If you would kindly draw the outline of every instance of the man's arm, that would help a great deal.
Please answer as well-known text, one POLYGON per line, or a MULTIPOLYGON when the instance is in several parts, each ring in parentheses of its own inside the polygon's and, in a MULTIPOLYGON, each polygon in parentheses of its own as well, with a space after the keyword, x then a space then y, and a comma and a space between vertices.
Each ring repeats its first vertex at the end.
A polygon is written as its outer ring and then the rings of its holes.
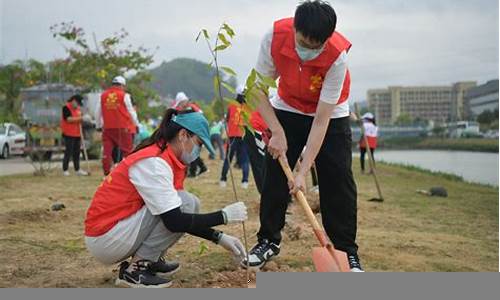
POLYGON ((336 104, 331 104, 324 102, 320 101, 318 104, 317 111, 315 116, 313 122, 308 138, 306 145, 306 149, 303 155, 302 161, 300 165, 299 173, 305 176, 312 165, 323 143, 333 110, 336 104))
POLYGON ((125 94, 124 102, 129 113, 136 127, 140 126, 139 125, 138 119, 137 117, 137 113, 133 107, 130 95, 129 93, 125 94))
POLYGON ((96 106, 95 111, 95 121, 96 127, 97 129, 101 129, 103 124, 102 116, 101 105, 101 101, 99 100, 96 106))

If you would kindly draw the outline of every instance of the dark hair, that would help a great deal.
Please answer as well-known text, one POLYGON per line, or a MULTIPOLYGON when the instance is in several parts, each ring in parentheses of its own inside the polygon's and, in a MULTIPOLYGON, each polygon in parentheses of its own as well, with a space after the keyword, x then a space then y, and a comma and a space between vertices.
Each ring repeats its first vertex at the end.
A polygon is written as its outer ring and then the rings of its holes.
POLYGON ((335 11, 329 3, 322 1, 309 1, 309 0, 301 3, 297 8, 295 13, 294 24, 295 30, 311 40, 323 43, 334 33, 336 27, 337 19, 335 11))
POLYGON ((76 100, 80 106, 81 106, 83 102, 83 98, 80 94, 76 94, 72 96, 66 101, 68 102, 72 102, 70 101, 76 100))
MULTIPOLYGON (((150 137, 146 139, 142 142, 134 149, 132 153, 134 153, 151 145, 155 144, 159 147, 162 153, 167 147, 168 143, 174 140, 180 130, 185 128, 171 120, 176 115, 180 114, 193 113, 194 111, 190 110, 182 111, 178 111, 172 108, 170 108, 165 111, 164 116, 159 126, 153 133, 150 137)), ((191 137, 195 134, 186 129, 191 137)))

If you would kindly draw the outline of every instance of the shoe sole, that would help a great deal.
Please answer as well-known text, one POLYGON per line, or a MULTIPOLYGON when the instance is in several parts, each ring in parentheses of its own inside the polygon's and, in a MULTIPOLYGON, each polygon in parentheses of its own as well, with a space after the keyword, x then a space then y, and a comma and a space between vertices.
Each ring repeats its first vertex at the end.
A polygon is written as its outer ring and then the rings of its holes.
POLYGON ((167 283, 156 285, 149 285, 137 284, 129 282, 128 281, 117 278, 115 281, 115 285, 117 286, 133 288, 167 288, 171 286, 173 282, 171 281, 167 283))
MULTIPOLYGON (((273 256, 259 265, 251 266, 249 264, 248 269, 251 271, 255 272, 259 271, 269 262, 276 256, 277 255, 273 256)), ((245 263, 241 262, 240 265, 243 269, 247 269, 247 265, 245 263)))
POLYGON ((173 275, 174 274, 178 272, 181 268, 180 264, 179 267, 178 267, 175 269, 169 272, 164 273, 158 272, 156 272, 156 274, 164 277, 173 275))

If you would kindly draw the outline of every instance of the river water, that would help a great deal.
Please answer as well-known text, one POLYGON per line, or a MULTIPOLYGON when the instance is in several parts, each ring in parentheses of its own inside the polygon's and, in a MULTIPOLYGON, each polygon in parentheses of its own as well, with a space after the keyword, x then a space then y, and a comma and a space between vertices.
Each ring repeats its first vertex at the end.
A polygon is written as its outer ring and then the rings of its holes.
POLYGON ((375 156, 375 160, 416 166, 425 169, 457 175, 463 177, 466 181, 499 186, 499 153, 472 152, 468 151, 453 151, 431 150, 382 150, 377 149, 375 156))

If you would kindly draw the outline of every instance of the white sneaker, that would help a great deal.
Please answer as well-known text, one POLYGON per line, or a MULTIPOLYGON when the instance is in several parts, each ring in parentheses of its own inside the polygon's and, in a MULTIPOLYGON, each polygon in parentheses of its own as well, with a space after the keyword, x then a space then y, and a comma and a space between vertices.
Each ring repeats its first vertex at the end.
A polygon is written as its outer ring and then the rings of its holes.
POLYGON ((85 171, 80 169, 80 171, 79 169, 76 173, 76 175, 81 176, 87 176, 89 175, 88 172, 85 171))
POLYGON ((248 189, 249 185, 249 183, 247 182, 243 182, 242 181, 241 186, 243 189, 248 189))
POLYGON ((226 181, 220 181, 219 183, 219 187, 224 188, 226 188, 227 184, 226 181))
POLYGON ((63 174, 63 176, 70 176, 70 172, 68 171, 64 171, 63 174))

